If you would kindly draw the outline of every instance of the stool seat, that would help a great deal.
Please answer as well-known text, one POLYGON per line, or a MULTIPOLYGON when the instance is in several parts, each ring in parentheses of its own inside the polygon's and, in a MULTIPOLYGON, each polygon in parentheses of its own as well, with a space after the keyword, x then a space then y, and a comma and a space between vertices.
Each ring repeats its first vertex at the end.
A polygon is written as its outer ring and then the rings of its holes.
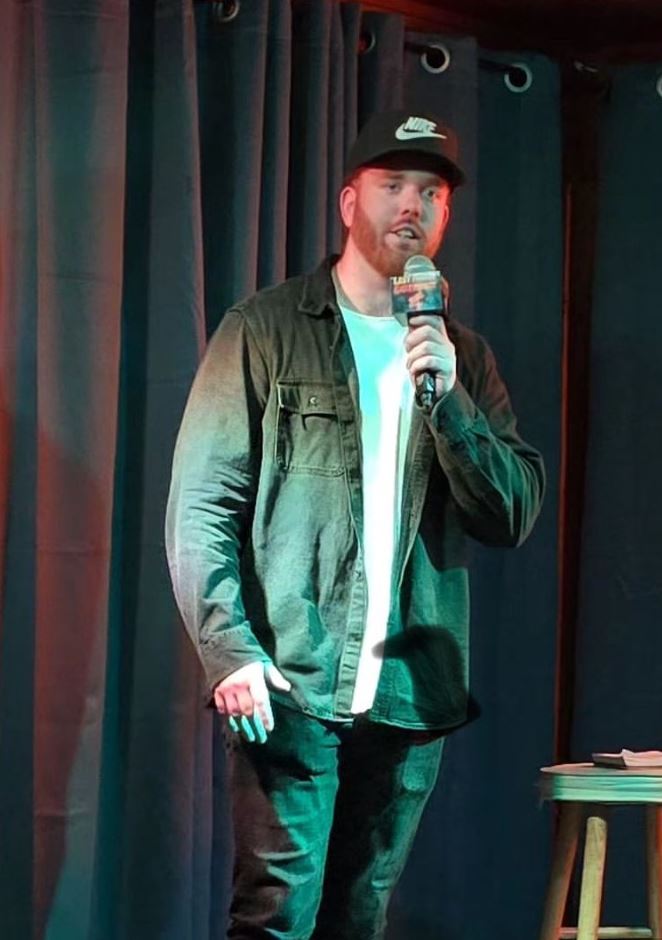
POLYGON ((626 769, 596 766, 588 763, 577 763, 573 764, 562 764, 541 768, 539 787, 542 800, 555 800, 585 802, 595 802, 608 804, 649 803, 662 803, 662 768, 648 768, 626 769))
POLYGON ((560 812, 540 940, 558 940, 575 937, 579 940, 643 938, 662 940, 662 768, 622 769, 580 763, 556 765, 542 768, 538 782, 541 800, 559 802, 560 812), (603 927, 599 925, 606 853, 609 807, 615 804, 645 805, 646 809, 647 888, 649 925, 644 927, 603 927), (577 928, 562 927, 562 922, 581 829, 586 819, 586 833, 577 928))

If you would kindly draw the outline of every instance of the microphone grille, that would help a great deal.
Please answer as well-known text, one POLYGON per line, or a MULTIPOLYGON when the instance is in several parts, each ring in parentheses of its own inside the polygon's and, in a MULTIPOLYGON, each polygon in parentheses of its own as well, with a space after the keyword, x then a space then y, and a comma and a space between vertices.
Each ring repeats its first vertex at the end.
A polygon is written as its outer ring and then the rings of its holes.
POLYGON ((410 276, 421 273, 426 273, 436 271, 436 269, 433 263, 428 257, 418 254, 408 258, 404 266, 404 276, 410 276))

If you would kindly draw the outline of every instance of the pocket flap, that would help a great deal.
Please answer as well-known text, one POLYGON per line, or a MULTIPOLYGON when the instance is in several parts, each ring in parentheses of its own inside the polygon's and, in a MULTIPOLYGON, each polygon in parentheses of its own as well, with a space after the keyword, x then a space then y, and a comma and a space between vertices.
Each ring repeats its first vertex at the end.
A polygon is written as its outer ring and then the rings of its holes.
POLYGON ((307 383, 303 384, 293 384, 277 383, 278 401, 280 407, 292 412, 303 414, 336 414, 336 407, 332 386, 307 383))

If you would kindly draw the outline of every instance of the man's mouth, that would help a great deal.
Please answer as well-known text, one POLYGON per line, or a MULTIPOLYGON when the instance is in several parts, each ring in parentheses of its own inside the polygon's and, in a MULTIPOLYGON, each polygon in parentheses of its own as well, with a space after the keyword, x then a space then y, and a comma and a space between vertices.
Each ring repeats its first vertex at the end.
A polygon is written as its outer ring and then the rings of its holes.
POLYGON ((404 225, 390 231, 392 247, 404 256, 408 256, 422 251, 424 243, 422 233, 416 227, 409 225, 404 225))
POLYGON ((392 230, 392 234, 396 235, 400 239, 404 241, 420 241, 422 237, 420 230, 414 226, 408 225, 404 225, 392 230))

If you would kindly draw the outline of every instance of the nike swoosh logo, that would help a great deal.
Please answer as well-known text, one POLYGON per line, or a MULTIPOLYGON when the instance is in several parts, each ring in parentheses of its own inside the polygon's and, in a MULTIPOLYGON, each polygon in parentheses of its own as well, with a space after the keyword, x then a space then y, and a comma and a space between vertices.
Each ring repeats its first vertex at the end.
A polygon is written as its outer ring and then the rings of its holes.
POLYGON ((395 131, 395 135, 398 140, 407 140, 419 138, 434 138, 447 139, 447 135, 416 130, 409 130, 404 125, 400 125, 395 131))

